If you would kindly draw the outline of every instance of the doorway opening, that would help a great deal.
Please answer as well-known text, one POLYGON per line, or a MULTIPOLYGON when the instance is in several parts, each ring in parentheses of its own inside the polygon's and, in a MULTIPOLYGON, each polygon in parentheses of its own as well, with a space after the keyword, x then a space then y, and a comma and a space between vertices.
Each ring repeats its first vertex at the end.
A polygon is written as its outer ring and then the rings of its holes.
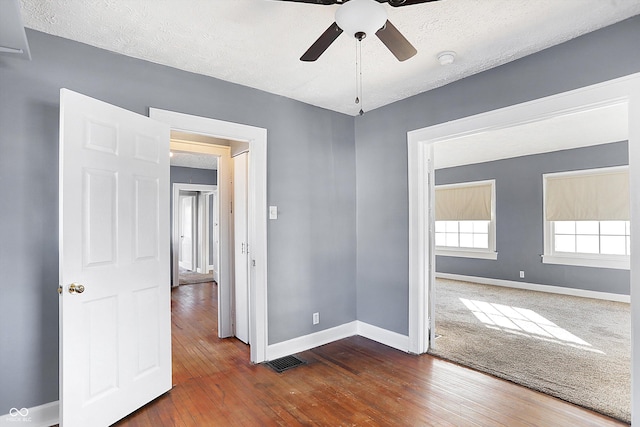
POLYGON ((212 154, 193 153, 172 149, 170 162, 171 236, 171 256, 172 286, 189 283, 197 283, 203 281, 218 281, 219 262, 218 258, 219 250, 219 218, 217 173, 218 157, 212 154))
POLYGON ((250 271, 248 234, 247 173, 250 155, 247 143, 235 141, 224 141, 219 139, 173 131, 171 135, 171 171, 173 218, 172 246, 173 250, 173 285, 213 282, 219 284, 221 276, 230 278, 230 294, 232 302, 232 335, 246 344, 250 344, 249 323, 249 275, 250 271), (224 225, 221 229, 218 196, 218 165, 230 165, 230 180, 220 180, 220 186, 224 193, 231 194, 228 212, 224 212, 222 221, 224 225), (230 271, 220 263, 220 254, 231 261, 230 271), (228 245, 220 243, 220 231, 228 237, 228 245))
MULTIPOLYGON (((172 276, 172 286, 214 281, 218 280, 219 263, 218 258, 219 249, 218 228, 217 185, 201 185, 187 184, 174 182, 172 190, 172 211, 174 215, 172 223, 172 248, 177 247, 177 251, 172 249, 172 271, 177 263, 177 278, 172 276)), ((175 176, 178 166, 171 166, 171 174, 175 176)), ((216 170, 206 171, 215 178, 216 170)))
POLYGON ((267 360, 267 333, 268 329, 266 289, 267 285, 267 245, 266 234, 267 224, 266 177, 267 166, 266 151, 266 129, 151 108, 149 114, 151 118, 169 124, 172 130, 172 149, 196 153, 217 155, 219 161, 217 180, 219 214, 218 289, 218 337, 235 336, 236 318, 235 320, 234 257, 232 199, 233 163, 231 158, 242 153, 248 153, 246 177, 247 185, 247 240, 245 248, 249 248, 248 258, 247 323, 251 362, 258 363, 267 360))
MULTIPOLYGON (((409 320, 410 350, 421 354, 428 350, 435 339, 435 315, 433 293, 435 278, 435 254, 433 177, 434 144, 454 138, 483 133, 496 129, 505 129, 516 125, 530 123, 561 115, 573 114, 600 107, 624 104, 630 118, 640 102, 634 89, 640 76, 635 75, 497 110, 414 131, 408 133, 409 163, 410 249, 409 320)), ((630 119, 627 124, 629 133, 629 164, 637 162, 640 154, 637 138, 640 133, 640 127, 630 119)), ((634 367, 638 365, 637 338, 639 331, 631 322, 632 352, 632 393, 637 391, 640 385, 634 367)), ((631 228, 637 216, 633 216, 634 204, 634 190, 640 183, 639 177, 630 166, 631 228)), ((630 265, 636 265, 640 257, 636 245, 632 242, 630 265)), ((637 318, 639 300, 631 298, 631 318, 637 318)), ((632 402, 632 422, 637 420, 640 408, 636 402, 632 402)), ((631 293, 637 284, 637 277, 631 270, 630 280, 631 293)))
MULTIPOLYGON (((582 208, 580 212, 565 213, 566 221, 550 223, 543 205, 549 188, 545 184, 549 175, 557 179, 570 177, 573 183, 584 177, 599 182, 623 175, 628 161, 626 106, 615 105, 482 134, 482 138, 471 137, 435 144, 434 156, 436 193, 435 247, 437 258, 436 279, 433 292, 436 341, 430 343, 429 353, 557 397, 627 422, 630 416, 630 336, 628 255, 626 257, 625 221, 611 221, 615 216, 625 217, 625 203, 604 203, 593 195, 594 184, 584 194, 590 195, 588 204, 574 192, 562 196, 563 204, 582 208), (470 185, 491 176, 496 192, 486 194, 486 205, 494 207, 486 218, 491 226, 480 220, 482 212, 475 212, 473 193, 453 199, 450 193, 479 188, 470 185), (510 156, 492 149, 507 131, 510 135, 510 156), (466 160, 453 157, 453 151, 469 153, 468 144, 477 146, 481 153, 466 160), (626 269, 594 268, 593 263, 621 263, 626 258, 626 269), (549 249, 558 249, 551 266, 547 250, 540 259, 543 235, 549 249), (554 246, 549 226, 553 224, 560 233, 554 246), (589 214, 590 222, 584 219, 585 207, 601 211, 589 214), (567 234, 571 225, 579 233, 567 234)), ((615 196, 629 198, 624 182, 608 185, 607 195, 615 188, 615 196)))

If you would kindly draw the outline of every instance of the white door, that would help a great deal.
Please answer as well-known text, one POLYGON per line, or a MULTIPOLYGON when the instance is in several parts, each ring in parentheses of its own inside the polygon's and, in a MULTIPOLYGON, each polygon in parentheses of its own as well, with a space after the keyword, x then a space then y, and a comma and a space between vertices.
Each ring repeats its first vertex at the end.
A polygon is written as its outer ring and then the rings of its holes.
POLYGON ((108 426, 171 389, 171 345, 169 255, 169 129, 167 125, 62 88, 60 103, 60 151, 59 155, 60 221, 59 227, 60 257, 59 339, 60 357, 60 424, 64 427, 108 426))
POLYGON ((249 344, 249 285, 248 264, 249 260, 248 253, 248 227, 247 202, 248 194, 247 190, 248 178, 247 174, 248 168, 248 153, 243 153, 233 158, 233 195, 234 242, 235 302, 235 336, 245 343, 249 344))
POLYGON ((191 271, 195 270, 194 262, 195 260, 194 252, 195 245, 194 247, 196 204, 196 194, 180 194, 180 238, 179 261, 179 266, 183 268, 191 271))

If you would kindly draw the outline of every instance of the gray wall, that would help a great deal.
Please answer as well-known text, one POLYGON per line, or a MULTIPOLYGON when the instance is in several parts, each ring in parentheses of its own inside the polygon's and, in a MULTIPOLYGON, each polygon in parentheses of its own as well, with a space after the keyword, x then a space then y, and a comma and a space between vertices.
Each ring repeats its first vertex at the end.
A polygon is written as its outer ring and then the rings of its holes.
POLYGON ((436 256, 436 271, 440 272, 582 289, 630 295, 630 271, 626 270, 543 264, 539 255, 544 252, 543 235, 543 183, 542 174, 547 173, 624 165, 628 164, 628 142, 619 142, 603 145, 527 156, 437 170, 435 174, 436 185, 483 180, 495 179, 496 201, 496 240, 497 260, 486 260, 440 256, 436 256), (519 270, 525 271, 525 279, 519 279, 519 270))
MULTIPOLYGON (((170 206, 173 206, 173 183, 180 183, 197 184, 208 185, 217 185, 217 170, 212 170, 175 166, 170 166, 170 206)), ((211 264, 213 260, 213 240, 210 238, 209 245, 209 264, 211 264)), ((209 223, 212 230, 213 224, 213 213, 212 209, 209 213, 209 223)), ((170 207, 170 224, 173 224, 173 209, 170 207)), ((170 248, 171 260, 173 256, 173 244, 170 248)), ((171 272, 173 275, 173 264, 171 264, 171 272)))
POLYGON ((621 55, 620 52, 636 52, 640 33, 640 16, 630 19, 488 71, 366 113, 356 119, 357 209, 357 319, 401 334, 408 335, 408 223, 407 132, 433 125, 563 92, 634 73, 640 72, 640 55, 621 55))
POLYGON ((355 284, 355 151, 353 118, 249 88, 118 55, 82 44, 27 30, 33 61, 0 57, 0 216, 0 268, 2 284, 0 303, 0 414, 6 414, 11 407, 30 407, 58 400, 58 175, 58 145, 59 89, 65 87, 144 115, 153 107, 268 128, 268 203, 280 207, 278 220, 268 223, 269 343, 274 343, 356 320, 355 284), (321 312, 321 324, 312 327, 312 314, 315 310, 321 312))
POLYGON ((184 167, 174 166, 170 166, 170 183, 172 189, 174 183, 183 183, 209 185, 217 185, 217 170, 212 170, 184 167))

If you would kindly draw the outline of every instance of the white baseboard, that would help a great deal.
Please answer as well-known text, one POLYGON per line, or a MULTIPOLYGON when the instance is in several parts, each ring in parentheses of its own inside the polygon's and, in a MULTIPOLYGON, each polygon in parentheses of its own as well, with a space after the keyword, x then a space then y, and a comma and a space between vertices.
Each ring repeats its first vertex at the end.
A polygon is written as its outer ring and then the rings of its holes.
POLYGON ((339 326, 268 346, 266 360, 272 360, 318 347, 350 336, 359 335, 401 351, 408 352, 409 346, 409 337, 360 321, 354 321, 339 326))
POLYGON ((409 351, 409 336, 404 335, 381 328, 364 322, 358 321, 357 324, 357 333, 361 336, 402 351, 407 352, 409 351))
POLYGON ((529 290, 566 295, 606 300, 620 302, 630 303, 630 296, 618 294, 602 292, 555 286, 538 284, 480 277, 446 273, 440 273, 436 272, 436 277, 440 278, 463 281, 506 287, 529 290))
POLYGON ((292 339, 279 343, 267 346, 266 361, 272 360, 304 351, 335 341, 352 336, 357 334, 357 322, 353 321, 342 325, 321 331, 292 339))
POLYGON ((19 426, 40 427, 48 427, 59 423, 59 401, 55 401, 31 408, 11 408, 9 413, 5 415, 0 415, 0 426, 5 427, 10 426, 15 427, 19 426))

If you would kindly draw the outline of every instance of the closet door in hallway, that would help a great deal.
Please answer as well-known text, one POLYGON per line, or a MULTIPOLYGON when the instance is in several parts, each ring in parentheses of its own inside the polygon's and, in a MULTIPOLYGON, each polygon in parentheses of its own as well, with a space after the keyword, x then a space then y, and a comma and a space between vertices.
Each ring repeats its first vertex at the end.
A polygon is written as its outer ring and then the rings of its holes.
POLYGON ((248 205, 248 174, 248 153, 243 153, 233 158, 233 189, 234 246, 235 298, 235 336, 242 341, 249 344, 249 277, 248 217, 247 213, 248 205))

